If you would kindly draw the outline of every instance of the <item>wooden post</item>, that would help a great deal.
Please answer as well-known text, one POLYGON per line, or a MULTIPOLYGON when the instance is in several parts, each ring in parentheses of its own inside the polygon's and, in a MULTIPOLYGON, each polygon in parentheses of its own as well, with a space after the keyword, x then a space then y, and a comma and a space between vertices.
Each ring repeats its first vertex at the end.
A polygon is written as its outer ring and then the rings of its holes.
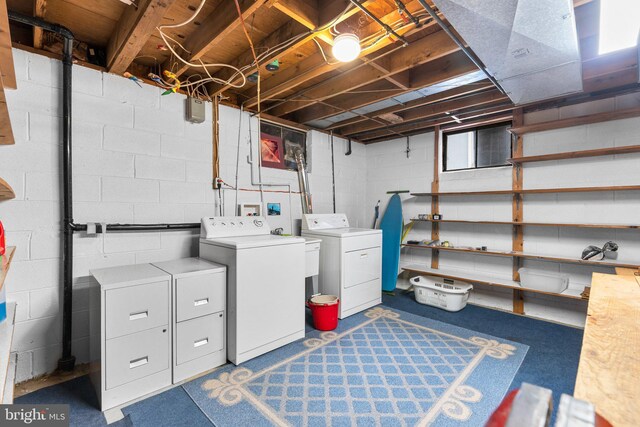
POLYGON ((218 186, 217 180, 220 176, 219 163, 219 96, 214 96, 212 107, 213 112, 212 117, 213 121, 212 126, 212 132, 213 136, 212 140, 213 146, 213 154, 212 175, 213 173, 212 182, 212 188, 217 190, 218 186))
MULTIPOLYGON (((435 126, 434 131, 434 176, 431 187, 431 192, 434 193, 431 198, 431 214, 439 213, 439 197, 437 194, 439 191, 439 150, 440 130, 440 126, 435 126)), ((431 268, 439 268, 439 249, 433 249, 432 251, 431 268)), ((439 239, 439 222, 432 222, 431 240, 439 239)))
MULTIPOLYGON (((519 224, 513 224, 512 243, 512 250, 518 252, 523 252, 523 227, 521 224, 523 221, 523 195, 517 192, 513 194, 512 207, 512 221, 519 224)), ((512 175, 512 188, 514 191, 523 189, 523 172, 522 163, 518 162, 513 164, 512 175)), ((513 292, 513 312, 517 314, 524 314, 524 296, 523 291, 515 289, 513 292)), ((523 156, 523 139, 521 135, 517 135, 513 138, 512 157, 517 158, 523 156)), ((520 280, 518 271, 522 264, 522 258, 515 256, 513 258, 513 266, 512 279, 516 281, 520 280)), ((521 126, 523 123, 523 112, 520 107, 519 109, 514 110, 513 121, 513 126, 521 126)))

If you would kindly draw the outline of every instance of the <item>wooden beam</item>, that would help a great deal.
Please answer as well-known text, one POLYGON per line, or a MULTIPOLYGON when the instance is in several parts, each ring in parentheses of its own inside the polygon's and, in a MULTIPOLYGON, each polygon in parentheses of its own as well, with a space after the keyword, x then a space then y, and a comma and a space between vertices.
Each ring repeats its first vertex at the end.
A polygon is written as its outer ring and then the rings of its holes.
MULTIPOLYGON (((512 227, 512 250, 515 252, 523 252, 524 248, 524 230, 521 224, 524 216, 523 195, 517 192, 523 189, 523 169, 522 164, 512 164, 512 189, 514 193, 512 197, 512 220, 515 224, 512 227)), ((524 314, 524 295, 522 291, 513 290, 513 312, 517 314, 524 314)), ((516 136, 513 140, 513 150, 512 155, 516 157, 523 157, 523 140, 522 136, 516 136)), ((515 281, 520 281, 519 269, 522 265, 522 259, 518 257, 514 257, 512 261, 512 279, 515 281)), ((523 110, 519 108, 514 111, 513 118, 513 125, 518 126, 523 124, 523 110)))
POLYGON ((11 38, 8 15, 7 5, 5 0, 0 0, 0 71, 2 87, 4 89, 16 89, 17 85, 13 59, 11 38))
POLYGON ((169 8, 177 0, 139 0, 136 7, 130 6, 126 8, 113 33, 108 43, 107 50, 107 67, 108 71, 116 74, 120 74, 124 73, 146 43, 153 32, 154 32, 169 8))
MULTIPOLYGON (((47 0, 33 0, 33 13, 35 17, 41 18, 45 18, 46 12, 46 8, 47 0)), ((33 26, 33 47, 37 49, 42 49, 43 45, 43 29, 37 26, 33 26)))
MULTIPOLYGON (((434 145, 433 178, 431 189, 433 193, 439 193, 440 154, 440 127, 436 126, 434 129, 434 145)), ((436 195, 431 197, 431 214, 440 214, 439 205, 439 197, 436 195)), ((432 223, 431 240, 435 241, 440 239, 440 230, 439 223, 436 222, 432 223)), ((433 250, 431 256, 431 268, 439 268, 439 250, 433 250)))
POLYGON ((318 27, 319 23, 319 5, 317 0, 276 0, 273 6, 280 11, 301 24, 307 28, 312 30, 318 27))
POLYGON ((414 68, 410 70, 411 87, 408 91, 388 92, 389 91, 375 93, 363 94, 356 96, 347 93, 331 99, 329 105, 321 104, 313 105, 293 114, 292 120, 304 123, 328 117, 346 111, 355 109, 404 93, 436 84, 471 72, 477 69, 461 51, 453 54, 414 68))
POLYGON ((403 72, 413 67, 430 62, 455 52, 460 49, 443 30, 414 41, 406 47, 398 46, 385 57, 388 65, 382 70, 372 67, 362 67, 356 72, 342 74, 324 81, 311 89, 300 91, 296 101, 285 103, 271 110, 271 115, 282 116, 317 103, 317 100, 325 100, 382 79, 388 76, 403 72), (302 100, 309 97, 310 101, 300 102, 299 95, 303 95, 302 100))
MULTIPOLYGON (((188 52, 192 54, 187 58, 188 62, 196 61, 202 57, 215 46, 219 44, 241 25, 241 21, 234 0, 223 1, 209 16, 207 16, 195 32, 183 44, 188 52)), ((265 0, 239 0, 242 16, 245 21, 248 21, 253 14, 265 3, 265 0)), ((180 76, 190 68, 188 66, 180 62, 176 75, 180 76)), ((170 63, 173 59, 171 56, 164 65, 164 68, 170 69, 170 63)))

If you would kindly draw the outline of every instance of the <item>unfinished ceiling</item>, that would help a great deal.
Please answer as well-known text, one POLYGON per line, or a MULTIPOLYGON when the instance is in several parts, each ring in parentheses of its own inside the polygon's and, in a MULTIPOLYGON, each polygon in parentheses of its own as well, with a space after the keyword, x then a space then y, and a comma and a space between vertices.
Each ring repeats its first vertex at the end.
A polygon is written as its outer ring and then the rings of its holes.
MULTIPOLYGON (((238 0, 180 0, 135 0, 132 6, 121 0, 7 0, 9 10, 40 17, 69 28, 80 42, 75 56, 81 61, 92 62, 118 75, 128 72, 148 82, 148 72, 161 75, 163 70, 170 70, 181 80, 198 80, 205 74, 203 69, 186 66, 172 55, 169 48, 178 49, 178 43, 184 46, 183 57, 190 63, 225 64, 242 69, 244 78, 226 66, 211 66, 207 71, 220 82, 206 85, 207 95, 222 95, 227 102, 280 119, 327 130, 365 142, 373 142, 418 133, 437 125, 457 125, 475 121, 509 119, 514 106, 511 100, 492 85, 458 46, 427 13, 418 0, 375 0, 361 1, 337 0, 238 0), (333 39, 338 32, 355 32, 364 48, 359 58, 349 63, 338 63, 331 54, 333 39), (254 51, 260 62, 260 92, 256 81, 244 77, 255 75, 254 51), (381 21, 383 25, 364 13, 355 3, 359 3, 381 21), (270 72, 265 66, 278 59, 278 69, 270 72), (202 6, 200 12, 187 24, 171 28, 188 20, 202 6), (156 28, 164 25, 167 43, 156 28), (253 42, 253 53, 246 36, 253 42)), ((572 87, 581 86, 586 94, 638 87, 638 52, 636 48, 597 56, 599 0, 572 0, 580 52, 573 52, 574 76, 581 71, 581 78, 572 87)), ((12 23, 12 40, 17 47, 34 48, 56 53, 60 47, 59 41, 49 35, 12 23)), ((490 23, 491 10, 476 14, 490 23)), ((477 44, 471 37, 467 41, 473 49, 477 44)), ((461 35, 468 35, 460 23, 461 35)))

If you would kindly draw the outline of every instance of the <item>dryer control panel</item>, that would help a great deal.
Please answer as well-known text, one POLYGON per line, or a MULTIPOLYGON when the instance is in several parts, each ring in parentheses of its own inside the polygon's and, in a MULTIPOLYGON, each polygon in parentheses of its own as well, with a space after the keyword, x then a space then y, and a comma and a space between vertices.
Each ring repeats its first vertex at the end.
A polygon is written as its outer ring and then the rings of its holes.
POLYGON ((268 235, 271 231, 270 227, 264 217, 256 216, 236 216, 234 217, 205 217, 201 219, 201 238, 211 239, 214 238, 241 236, 264 235, 268 235))
POLYGON ((303 215, 302 226, 302 230, 320 230, 324 229, 347 228, 351 227, 345 213, 335 214, 307 214, 303 215))

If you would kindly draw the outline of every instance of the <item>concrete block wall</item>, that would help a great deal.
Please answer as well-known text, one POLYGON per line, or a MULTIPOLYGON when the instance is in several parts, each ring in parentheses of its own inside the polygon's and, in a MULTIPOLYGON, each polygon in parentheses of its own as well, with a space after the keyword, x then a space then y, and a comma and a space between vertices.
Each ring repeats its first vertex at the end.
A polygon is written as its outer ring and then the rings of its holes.
MULTIPOLYGON (((76 222, 143 223, 166 222, 198 222, 201 216, 214 214, 215 210, 211 180, 212 135, 211 110, 209 106, 205 123, 196 125, 183 120, 183 95, 160 96, 160 89, 145 84, 142 88, 124 78, 77 66, 73 70, 74 218, 76 222)), ((16 199, 0 203, 0 217, 7 231, 7 241, 18 248, 6 285, 9 299, 18 302, 17 319, 13 349, 18 352, 18 382, 52 371, 61 353, 61 296, 60 183, 61 105, 60 101, 61 67, 60 61, 14 49, 18 89, 6 92, 16 144, 2 147, 0 154, 0 175, 16 189, 16 199)), ((89 269, 125 264, 148 262, 197 255, 197 232, 107 234, 98 236, 75 234, 73 349, 79 363, 88 361, 88 295, 89 269)))
MULTIPOLYGON (((207 104, 205 123, 195 125, 184 121, 184 95, 160 96, 160 89, 145 84, 142 88, 124 78, 75 65, 73 72, 74 218, 76 222, 120 223, 199 222, 201 217, 219 214, 218 192, 212 190, 212 105, 207 104)), ((8 299, 18 303, 14 350, 18 352, 18 382, 54 370, 61 353, 61 251, 60 228, 61 62, 49 58, 13 49, 19 89, 6 92, 16 145, 0 147, 0 176, 12 185, 16 193, 16 199, 0 202, 0 219, 6 227, 8 244, 18 247, 7 283, 8 299)), ((79 364, 88 361, 88 305, 89 270, 126 264, 154 262, 198 255, 198 230, 155 233, 109 233, 97 236, 74 234, 73 352, 79 364)), ((238 192, 238 203, 261 201, 257 186, 251 186, 248 135, 251 121, 257 160, 258 121, 244 112, 239 146, 238 139, 239 109, 220 107, 220 150, 221 178, 235 186, 236 158, 239 149, 239 187, 251 190, 238 192)), ((366 164, 365 146, 353 143, 353 155, 344 157, 346 141, 335 138, 337 210, 347 212, 356 226, 362 223, 360 207, 364 200, 366 164)), ((332 212, 331 147, 325 134, 312 132, 308 137, 312 162, 311 187, 316 197, 316 212, 332 212)), ((265 193, 264 201, 281 203, 283 215, 269 217, 270 225, 291 232, 290 211, 295 225, 299 228, 301 213, 299 194, 289 196, 287 187, 266 188, 279 193, 265 193)), ((298 191, 297 174, 291 171, 271 170, 264 168, 263 181, 291 184, 292 191, 298 191)), ((235 195, 233 190, 222 191, 225 215, 235 215, 235 195)))
MULTIPOLYGON (((636 224, 640 215, 640 192, 622 192, 525 195, 524 221, 573 223, 636 224)), ((416 150, 414 140, 427 147, 427 154, 416 158, 414 163, 404 155, 407 140, 400 139, 367 146, 367 206, 382 198, 384 207, 389 197, 384 191, 398 187, 416 192, 429 191, 433 176, 433 133, 411 137, 412 155, 416 150)), ((637 166, 640 155, 633 154, 524 164, 524 188, 630 185, 640 183, 640 170, 637 166)), ((524 155, 532 155, 618 146, 640 144, 640 118, 633 118, 529 134, 524 137, 524 155)), ((584 247, 591 244, 600 246, 610 239, 620 244, 619 261, 640 261, 640 233, 636 230, 613 230, 555 227, 525 227, 524 251, 533 253, 579 257, 584 247)), ((440 198, 440 211, 446 219, 511 221, 511 196, 494 195, 440 198)), ((440 228, 441 240, 449 240, 453 245, 484 246, 499 250, 511 250, 511 226, 443 223, 440 228)), ((470 171, 443 172, 439 164, 440 191, 475 191, 511 188, 511 166, 470 171)), ((579 326, 584 324, 587 303, 527 293, 525 307, 527 315, 579 326)), ((640 94, 631 94, 603 100, 525 114, 526 124, 640 106, 640 94)), ((512 265, 511 258, 440 252, 440 266, 511 278, 512 265)), ((592 271, 612 273, 613 268, 601 267, 597 268, 529 260, 524 260, 524 266, 539 271, 569 274, 572 289, 581 289, 590 283, 592 271)), ((511 292, 477 285, 470 302, 511 311, 512 305, 511 292)), ((403 197, 405 219, 431 211, 431 197, 403 197)), ((431 250, 402 249, 401 265, 412 263, 430 264, 431 250)), ((408 239, 430 239, 431 223, 417 223, 409 234, 408 239)))

